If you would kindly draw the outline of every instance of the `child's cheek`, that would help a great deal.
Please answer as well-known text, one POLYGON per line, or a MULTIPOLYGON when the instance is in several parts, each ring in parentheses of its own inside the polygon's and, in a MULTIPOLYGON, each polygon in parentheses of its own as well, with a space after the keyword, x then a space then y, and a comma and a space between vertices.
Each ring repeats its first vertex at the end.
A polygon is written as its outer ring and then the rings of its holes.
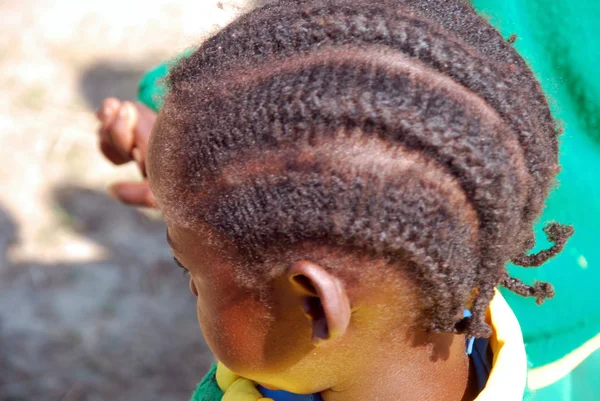
POLYGON ((203 283, 199 286, 198 307, 198 319, 208 345, 218 359, 232 370, 241 375, 245 373, 263 369, 265 361, 260 357, 266 354, 265 350, 269 319, 268 309, 263 304, 249 293, 241 289, 232 283, 222 286, 203 283))

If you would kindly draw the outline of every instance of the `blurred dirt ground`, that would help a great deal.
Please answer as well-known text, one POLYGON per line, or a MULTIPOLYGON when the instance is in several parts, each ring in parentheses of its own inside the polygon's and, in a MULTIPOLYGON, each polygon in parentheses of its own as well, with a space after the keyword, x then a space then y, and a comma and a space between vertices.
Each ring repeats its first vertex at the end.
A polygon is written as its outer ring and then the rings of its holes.
POLYGON ((212 360, 197 325, 194 302, 181 271, 172 262, 160 216, 121 205, 104 194, 107 183, 138 176, 134 167, 115 168, 103 160, 96 148, 94 110, 103 98, 110 95, 133 100, 138 77, 144 70, 198 42, 243 10, 244 0, 145 1, 142 9, 139 2, 110 0, 95 2, 68 0, 4 0, 0 2, 0 401, 32 400, 65 401, 88 400, 186 400, 212 360))

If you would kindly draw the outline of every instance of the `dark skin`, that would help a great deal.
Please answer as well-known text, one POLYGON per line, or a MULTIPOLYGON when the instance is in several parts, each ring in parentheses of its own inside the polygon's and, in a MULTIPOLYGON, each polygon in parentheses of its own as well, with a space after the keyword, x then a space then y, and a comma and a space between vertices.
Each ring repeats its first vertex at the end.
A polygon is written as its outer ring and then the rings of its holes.
MULTIPOLYGON (((198 319, 207 342, 219 360, 238 374, 256 381, 267 387, 302 393, 321 392, 325 401, 348 401, 369 399, 375 395, 382 400, 474 400, 477 395, 476 381, 465 350, 464 336, 449 334, 430 334, 413 330, 411 325, 417 300, 409 280, 380 262, 349 259, 319 247, 310 247, 300 252, 285 266, 272 267, 279 273, 267 279, 261 301, 255 292, 240 284, 234 273, 243 263, 227 240, 207 226, 189 229, 170 224, 168 228, 169 242, 175 255, 190 273, 190 290, 197 298, 198 319), (361 268, 348 268, 348 262, 358 264, 361 268), (311 256, 310 260, 302 258, 302 254, 311 256)), ((126 203, 144 206, 155 206, 155 200, 149 185, 160 185, 160 170, 153 167, 152 152, 161 151, 151 146, 147 160, 145 152, 155 118, 151 111, 137 104, 108 99, 98 113, 102 125, 99 131, 102 152, 115 165, 135 161, 143 172, 148 171, 150 181, 118 183, 111 190, 112 194, 126 203)), ((160 130, 169 123, 160 119, 154 128, 154 135, 161 135, 160 130)))
POLYGON ((332 256, 328 250, 316 249, 298 252, 311 255, 311 260, 298 260, 282 267, 273 266, 279 272, 265 283, 266 301, 257 301, 255 292, 250 291, 235 280, 235 270, 240 263, 231 247, 206 226, 192 230, 170 225, 169 235, 174 254, 190 272, 190 289, 197 298, 198 318, 207 342, 219 360, 235 372, 269 387, 300 393, 321 392, 325 401, 348 401, 370 399, 375 395, 383 400, 472 400, 476 396, 465 350, 464 336, 449 334, 431 335, 413 330, 411 324, 417 299, 412 292, 410 282, 376 262, 363 263, 361 268, 342 273, 351 259, 332 256), (320 254, 329 267, 313 262, 320 254))
MULTIPOLYGON (((474 377, 465 352, 464 337, 451 334, 429 334, 413 330, 411 325, 417 299, 412 293, 410 281, 380 263, 359 261, 361 268, 348 268, 349 259, 332 256, 332 252, 317 248, 303 251, 312 258, 303 260, 300 254, 287 265, 276 269, 280 273, 266 280, 266 303, 236 280, 235 271, 242 263, 232 246, 207 226, 190 230, 169 224, 169 241, 175 255, 190 272, 190 290, 197 298, 198 317, 207 342, 218 358, 237 373, 269 387, 302 393, 321 392, 325 401, 348 401, 372 398, 374 394, 383 400, 473 400, 477 393, 474 377), (338 269, 330 267, 344 264, 338 269)), ((140 122, 138 113, 133 124, 128 114, 115 111, 133 104, 117 104, 110 99, 99 113, 103 124, 101 131, 102 142, 108 142, 113 148, 102 147, 103 153, 116 164, 134 160, 144 172, 147 166, 151 185, 160 185, 160 170, 153 168, 152 152, 161 150, 151 148, 146 162, 146 153, 133 157, 132 149, 148 149, 147 121, 140 122)), ((111 191, 126 203, 154 206, 154 198, 145 179, 140 183, 120 183, 111 191)), ((160 135, 161 127, 168 126, 168 121, 158 121, 154 135, 160 135)))
MULTIPOLYGON (((137 204, 158 205, 164 212, 174 253, 191 273, 190 288, 197 297, 198 318, 210 348, 230 370, 264 385, 299 393, 322 392, 326 400, 401 399, 467 400, 475 398, 473 375, 460 333, 485 338, 492 333, 485 316, 498 284, 541 303, 555 294, 548 283, 528 285, 509 275, 505 268, 508 260, 525 267, 537 267, 560 251, 573 229, 552 223, 545 230, 554 247, 530 256, 535 241, 532 226, 559 170, 555 126, 543 94, 525 63, 493 28, 463 1, 284 1, 253 11, 205 42, 195 53, 181 60, 169 73, 169 96, 153 130, 146 163, 133 111, 125 121, 107 116, 100 133, 102 152, 116 163, 133 159, 150 177, 126 195, 137 204), (360 259, 361 252, 376 258, 389 257, 397 272, 381 261, 360 259), (473 317, 462 320, 464 306, 469 305, 473 317), (370 155, 364 142, 380 147, 370 155)), ((123 200, 125 192, 116 187, 111 192, 123 200)))

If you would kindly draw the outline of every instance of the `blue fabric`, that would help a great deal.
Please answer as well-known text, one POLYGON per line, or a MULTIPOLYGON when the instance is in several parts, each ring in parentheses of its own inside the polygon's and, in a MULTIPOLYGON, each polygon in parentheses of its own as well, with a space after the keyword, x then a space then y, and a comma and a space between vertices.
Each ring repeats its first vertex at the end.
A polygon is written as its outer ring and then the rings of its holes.
MULTIPOLYGON (((479 391, 484 389, 490 374, 492 366, 492 358, 489 352, 489 339, 471 337, 466 339, 466 352, 470 357, 472 363, 473 363, 476 373, 479 391)), ((468 318, 472 316, 472 314, 469 310, 465 309, 464 314, 464 318, 468 318)))
POLYGON ((290 393, 285 391, 277 390, 279 391, 271 390, 267 389, 261 386, 258 386, 258 389, 263 396, 269 398, 273 399, 275 401, 323 401, 321 396, 318 394, 303 395, 290 393))
POLYGON ((470 355, 471 362, 472 362, 475 369, 479 392, 481 392, 485 387, 491 371, 493 362, 492 363, 493 358, 489 350, 489 339, 485 338, 476 338, 473 343, 473 351, 470 355))
MULTIPOLYGON (((471 355, 473 350, 473 347, 475 339, 474 337, 471 337, 466 339, 466 351, 467 355, 471 355)), ((472 316, 472 313, 467 309, 465 309, 464 312, 463 316, 464 318, 468 318, 472 316)))

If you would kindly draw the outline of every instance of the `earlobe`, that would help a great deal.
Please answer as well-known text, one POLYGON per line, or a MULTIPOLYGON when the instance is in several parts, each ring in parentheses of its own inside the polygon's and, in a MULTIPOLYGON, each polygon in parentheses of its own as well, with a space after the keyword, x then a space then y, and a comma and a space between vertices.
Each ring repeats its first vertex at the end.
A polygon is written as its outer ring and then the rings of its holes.
POLYGON ((190 276, 189 280, 189 286, 190 290, 194 296, 198 297, 198 291, 196 287, 194 282, 193 277, 190 276))
POLYGON ((288 272, 288 277, 293 290, 298 296, 302 310, 312 326, 312 340, 314 345, 320 345, 329 340, 342 336, 346 331, 350 322, 351 314, 350 302, 342 282, 319 265, 309 261, 298 261, 291 266, 288 272))

